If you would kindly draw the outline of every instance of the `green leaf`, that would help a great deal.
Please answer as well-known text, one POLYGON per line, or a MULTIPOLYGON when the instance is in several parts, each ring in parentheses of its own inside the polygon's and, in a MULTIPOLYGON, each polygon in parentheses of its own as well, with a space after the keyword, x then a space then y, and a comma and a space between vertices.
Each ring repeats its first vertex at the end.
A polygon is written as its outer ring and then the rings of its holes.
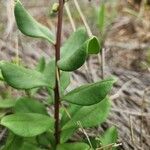
MULTIPOLYGON (((99 103, 94 105, 88 106, 78 107, 79 106, 74 105, 74 107, 72 104, 72 109, 70 110, 72 111, 71 116, 71 119, 67 118, 69 119, 64 118, 66 119, 62 120, 62 126, 63 124, 62 130, 68 129, 69 128, 78 126, 79 127, 77 124, 77 122, 79 122, 80 120, 80 122, 84 128, 91 127, 93 127, 100 124, 105 121, 109 113, 110 107, 110 103, 108 99, 109 98, 106 98, 99 103), (73 109, 74 109, 73 112, 72 110, 73 109), (77 108, 76 110, 76 106, 77 108)), ((70 114, 70 111, 67 112, 70 114)))
POLYGON ((86 31, 84 28, 80 28, 75 32, 73 33, 63 46, 61 50, 61 59, 57 62, 59 68, 64 71, 73 71, 79 68, 83 65, 85 61, 88 56, 88 54, 93 54, 98 53, 100 49, 99 47, 99 43, 96 37, 94 36, 89 39, 88 38, 86 31))
POLYGON ((11 108, 15 106, 16 102, 16 100, 4 99, 5 100, 0 100, 0 108, 11 108))
POLYGON ((19 29, 22 33, 28 36, 32 37, 45 39, 50 42, 54 44, 55 44, 55 40, 54 36, 50 30, 46 27, 37 22, 25 9, 22 5, 20 1, 18 0, 15 5, 15 10, 14 10, 16 22, 19 29))
MULTIPOLYGON (((41 57, 38 62, 37 67, 36 65, 36 70, 42 73, 43 73, 44 70, 46 65, 46 62, 44 57, 41 57)), ((30 92, 31 96, 35 95, 38 91, 40 89, 38 88, 33 88, 35 89, 31 89, 30 92)))
POLYGON ((88 48, 87 46, 88 50, 88 54, 98 54, 100 51, 100 45, 98 41, 98 38, 95 36, 94 36, 88 40, 88 46, 87 44, 88 48))
POLYGON ((44 70, 43 73, 43 74, 47 80, 47 84, 51 87, 54 88, 55 86, 55 68, 56 68, 55 64, 55 60, 54 59, 52 60, 46 65, 44 70))
POLYGON ((24 143, 19 150, 42 150, 39 148, 35 145, 31 143, 25 142, 24 143))
POLYGON ((73 128, 69 128, 61 131, 60 143, 65 143, 75 132, 78 128, 76 127, 71 127, 73 128))
POLYGON ((50 86, 47 81, 47 80, 43 74, 39 72, 34 70, 28 69, 22 67, 11 63, 5 62, 1 62, 0 64, 0 68, 2 72, 4 78, 7 83, 11 86, 17 89, 31 89, 33 88, 45 86, 48 87, 50 86))
POLYGON ((51 118, 45 115, 38 114, 34 113, 17 113, 19 114, 14 114, 3 117, 1 121, 1 125, 5 126, 6 127, 11 130, 11 131, 17 135, 24 137, 32 137, 40 134, 48 130, 53 130, 54 120, 51 118))
POLYGON ((99 16, 98 20, 99 24, 98 22, 99 25, 99 28, 102 34, 104 33, 105 23, 105 5, 103 2, 100 6, 99 11, 99 16))
POLYGON ((4 80, 2 74, 1 69, 0 71, 0 81, 3 81, 4 80))
POLYGON ((37 71, 42 72, 44 71, 46 64, 44 56, 43 58, 42 56, 39 60, 38 65, 37 63, 36 69, 37 71))
MULTIPOLYGON (((42 146, 40 147, 48 147, 52 150, 56 150, 56 146, 55 142, 56 144, 55 139, 54 132, 46 131, 46 132, 42 134, 37 136, 36 139, 37 143, 40 145, 42 146)), ((43 150, 45 150, 44 148, 43 150)))
POLYGON ((80 87, 75 89, 68 93, 64 96, 61 99, 74 104, 86 106, 87 105, 92 105, 97 103, 103 100, 107 95, 110 91, 113 85, 113 83, 116 81, 113 79, 108 79, 106 80, 105 80, 95 83, 84 85, 80 87))
MULTIPOLYGON (((101 138, 100 136, 100 139, 102 147, 112 144, 115 144, 117 141, 118 137, 118 133, 116 128, 114 127, 112 127, 108 129, 107 130, 101 138)), ((117 148, 112 148, 112 150, 115 150, 117 148)), ((109 147, 108 148, 109 150, 109 147)))
POLYGON ((70 82, 70 74, 71 73, 67 72, 62 71, 60 77, 60 84, 61 90, 63 93, 68 86, 69 86, 70 82))
POLYGON ((16 114, 17 113, 36 113, 43 114, 47 115, 47 112, 45 106, 41 103, 37 101, 30 98, 20 98, 17 102, 14 108, 16 114))
POLYGON ((89 150, 90 149, 89 145, 88 145, 84 143, 77 142, 75 143, 67 143, 58 145, 56 150, 89 150))
POLYGON ((6 143, 3 149, 1 150, 20 150, 21 145, 22 147, 23 142, 23 138, 13 134, 14 133, 9 132, 9 135, 8 135, 6 143))

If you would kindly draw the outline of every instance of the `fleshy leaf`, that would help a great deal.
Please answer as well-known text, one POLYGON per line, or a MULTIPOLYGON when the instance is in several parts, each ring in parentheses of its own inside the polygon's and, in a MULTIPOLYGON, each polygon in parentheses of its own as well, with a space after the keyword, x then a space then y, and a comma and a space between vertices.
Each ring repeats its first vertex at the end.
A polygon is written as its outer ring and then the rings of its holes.
POLYGON ((36 68, 37 71, 42 72, 44 71, 46 64, 44 56, 43 58, 42 56, 39 60, 37 65, 36 68))
POLYGON ((3 81, 4 80, 2 74, 1 69, 0 71, 0 81, 3 81))
POLYGON ((54 44, 55 43, 55 39, 53 34, 52 33, 48 28, 41 24, 36 21, 25 9, 22 5, 20 1, 18 0, 15 5, 15 7, 14 11, 15 17, 19 30, 24 34, 28 36, 37 38, 41 38, 45 39, 54 44))
POLYGON ((71 73, 67 72, 62 71, 60 77, 60 85, 62 93, 63 93, 65 89, 69 86, 70 82, 70 74, 71 73))
POLYGON ((55 134, 48 131, 36 137, 36 141, 42 146, 48 147, 51 143, 52 141, 54 145, 55 143, 54 138, 55 138, 53 134, 55 134))
POLYGON ((63 46, 61 50, 61 58, 58 62, 58 66, 61 70, 66 71, 73 71, 79 68, 83 65, 85 61, 88 56, 88 54, 93 54, 98 53, 100 49, 99 47, 99 43, 96 37, 94 36, 89 39, 88 38, 86 31, 84 28, 80 28, 75 32, 73 33, 63 46))
MULTIPOLYGON (((106 98, 99 103, 94 105, 88 106, 84 106, 80 108, 77 105, 72 106, 73 109, 75 110, 74 106, 75 107, 78 107, 77 110, 77 111, 72 111, 75 113, 72 113, 71 118, 71 119, 68 118, 67 120, 65 117, 65 121, 62 120, 63 125, 62 130, 63 130, 74 127, 74 126, 78 126, 79 127, 77 124, 77 123, 79 120, 84 128, 91 127, 93 127, 100 124, 105 121, 109 113, 110 107, 110 103, 108 99, 109 98, 106 98)), ((68 113, 70 114, 69 110, 68 113)))
MULTIPOLYGON (((103 148, 104 145, 104 147, 111 144, 115 144, 117 141, 118 137, 118 133, 116 128, 114 127, 110 127, 112 128, 107 129, 103 136, 101 137, 100 138, 101 144, 103 148)), ((115 150, 117 148, 112 148, 112 146, 109 147, 113 149, 111 150, 115 150)))
POLYGON ((65 143, 75 132, 78 128, 76 127, 71 127, 73 128, 69 128, 61 131, 61 136, 60 143, 65 143))
POLYGON ((48 130, 53 130, 54 122, 55 121, 51 118, 45 115, 33 113, 17 113, 19 114, 14 114, 3 117, 1 121, 1 125, 5 126, 6 127, 11 130, 11 131, 17 135, 24 137, 32 137, 40 134, 43 133, 48 130))
POLYGON ((23 144, 23 138, 13 134, 12 132, 9 132, 6 143, 3 149, 1 150, 20 150, 20 148, 23 144))
POLYGON ((55 84, 55 60, 51 60, 48 64, 47 63, 43 72, 43 74, 47 80, 47 84, 51 85, 49 86, 53 88, 54 88, 55 84))
POLYGON ((88 45, 88 54, 98 54, 100 51, 100 45, 98 41, 98 38, 95 36, 93 36, 93 37, 89 39, 88 43, 87 47, 88 45))
POLYGON ((33 143, 24 142, 22 146, 19 150, 42 150, 36 146, 37 145, 31 144, 33 143))
POLYGON ((47 81, 47 80, 43 74, 35 70, 27 69, 17 65, 11 63, 5 62, 1 62, 0 64, 0 68, 5 81, 11 86, 17 89, 30 89, 38 87, 42 87, 43 86, 48 87, 50 86, 47 81))
POLYGON ((47 115, 47 112, 45 106, 41 103, 37 101, 30 98, 20 98, 17 102, 14 108, 16 114, 17 113, 36 113, 43 114, 47 115))
POLYGON ((89 150, 90 149, 89 145, 88 145, 85 143, 75 142, 77 143, 67 143, 61 144, 57 146, 56 150, 89 150))
POLYGON ((16 102, 16 100, 6 99, 2 100, 0 100, 0 108, 11 108, 15 106, 16 102))
POLYGON ((92 105, 97 103, 103 100, 107 95, 110 91, 113 85, 113 83, 116 81, 113 79, 107 79, 109 80, 105 80, 95 83, 84 85, 80 87, 75 89, 68 93, 64 96, 61 99, 71 103, 84 106, 88 105, 92 105))

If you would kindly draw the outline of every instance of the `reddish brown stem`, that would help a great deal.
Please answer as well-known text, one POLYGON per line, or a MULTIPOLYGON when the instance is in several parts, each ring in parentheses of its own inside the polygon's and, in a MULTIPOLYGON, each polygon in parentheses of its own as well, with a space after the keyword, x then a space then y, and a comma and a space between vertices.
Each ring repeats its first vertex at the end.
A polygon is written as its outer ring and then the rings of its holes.
MULTIPOLYGON (((59 86, 59 73, 60 75, 59 71, 60 72, 59 68, 56 67, 56 78, 55 76, 56 83, 54 91, 55 101, 54 108, 55 106, 55 115, 54 113, 55 121, 55 132, 54 136, 55 134, 56 145, 60 143, 60 126, 59 113, 60 101, 59 86)), ((63 16, 63 12, 64 2, 63 0, 59 0, 59 5, 58 16, 57 31, 56 43, 55 48, 55 54, 56 64, 57 66, 57 60, 58 62, 60 58, 60 54, 61 40, 62 26, 63 16)))

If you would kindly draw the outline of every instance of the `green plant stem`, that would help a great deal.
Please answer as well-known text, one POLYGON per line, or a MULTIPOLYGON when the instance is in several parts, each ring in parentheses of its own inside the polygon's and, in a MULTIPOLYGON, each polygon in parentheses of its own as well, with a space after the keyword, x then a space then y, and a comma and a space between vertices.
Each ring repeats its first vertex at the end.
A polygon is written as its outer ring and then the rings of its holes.
MULTIPOLYGON (((57 67, 56 68, 56 73, 55 77, 56 75, 55 81, 56 79, 56 83, 54 91, 55 101, 54 107, 55 111, 54 115, 55 119, 55 132, 54 134, 56 142, 56 145, 60 143, 60 127, 59 114, 60 100, 59 87, 59 83, 60 71, 58 67, 57 67)), ((61 39, 62 28, 63 14, 64 0, 59 0, 59 5, 58 16, 57 31, 56 42, 55 47, 55 51, 56 67, 57 65, 57 61, 60 59, 60 55, 61 39)))

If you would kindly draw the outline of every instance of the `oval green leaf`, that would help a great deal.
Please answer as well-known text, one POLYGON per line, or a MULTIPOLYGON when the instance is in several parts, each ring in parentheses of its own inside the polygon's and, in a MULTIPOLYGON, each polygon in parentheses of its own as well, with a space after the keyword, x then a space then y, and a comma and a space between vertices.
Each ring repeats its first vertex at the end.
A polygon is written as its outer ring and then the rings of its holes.
POLYGON ((69 128, 61 131, 60 143, 65 143, 75 132, 78 128, 76 127, 71 127, 73 128, 69 128))
POLYGON ((34 100, 30 98, 20 98, 17 102, 14 108, 16 114, 17 113, 36 113, 43 114, 47 115, 47 112, 45 106, 41 103, 36 100, 34 100))
POLYGON ((64 96, 61 99, 71 103, 84 106, 88 105, 92 105, 97 103, 103 100, 107 95, 110 91, 113 85, 116 80, 112 79, 109 79, 105 80, 95 83, 84 85, 80 87, 75 89, 68 93, 64 96))
POLYGON ((14 134, 24 137, 31 137, 36 136, 48 130, 53 130, 54 122, 55 121, 51 118, 45 115, 33 113, 17 113, 19 114, 14 114, 3 117, 1 121, 1 125, 5 126, 6 127, 11 130, 14 134))
POLYGON ((90 149, 89 145, 85 144, 87 143, 75 142, 77 143, 67 143, 61 144, 57 146, 56 150, 89 150, 90 149))
MULTIPOLYGON (((109 113, 110 107, 110 103, 108 99, 109 98, 106 98, 99 103, 94 105, 88 106, 84 106, 79 108, 77 105, 72 105, 72 109, 70 111, 74 110, 78 110, 76 111, 72 111, 75 113, 72 113, 71 118, 71 119, 68 118, 67 120, 66 116, 63 121, 62 119, 62 130, 65 130, 69 128, 76 127, 80 127, 77 124, 77 122, 81 121, 80 122, 84 128, 93 127, 100 124, 105 121, 109 113), (77 107, 77 109, 74 108, 77 107)), ((68 111, 69 115, 71 113, 68 111)))
POLYGON ((60 86, 62 94, 64 94, 65 89, 69 86, 70 82, 70 74, 71 73, 67 72, 62 71, 60 75, 60 86))
MULTIPOLYGON (((108 129, 107 129, 105 133, 104 132, 103 136, 100 137, 100 139, 102 147, 104 147, 108 145, 115 144, 117 141, 118 137, 118 133, 116 127, 112 127, 108 129)), ((116 148, 112 148, 112 150, 116 150, 116 148)))
POLYGON ((48 85, 50 85, 50 87, 54 88, 55 86, 55 70, 56 72, 55 68, 56 70, 55 60, 54 59, 52 60, 47 64, 46 64, 45 68, 43 72, 43 74, 47 80, 48 85))
POLYGON ((95 36, 94 36, 90 38, 88 42, 88 46, 87 44, 88 48, 87 46, 88 50, 88 54, 98 54, 100 51, 100 44, 97 37, 95 36))
POLYGON ((27 89, 25 90, 29 89, 45 86, 45 87, 49 87, 50 86, 47 81, 47 80, 43 74, 35 70, 27 69, 17 65, 11 63, 5 62, 1 62, 0 67, 3 76, 5 81, 11 86, 17 89, 27 89))
POLYGON ((45 39, 54 44, 55 44, 55 40, 54 36, 50 30, 46 27, 36 21, 25 9, 22 5, 20 1, 18 0, 15 5, 15 7, 14 12, 17 25, 20 31, 24 34, 28 36, 37 38, 41 38, 45 39))
POLYGON ((42 72, 44 71, 46 65, 46 61, 44 57, 41 57, 39 60, 37 65, 36 68, 37 71, 42 72))
POLYGON ((79 68, 83 65, 85 61, 88 56, 88 54, 97 54, 100 50, 100 48, 98 40, 94 35, 92 38, 88 39, 88 37, 85 29, 84 28, 80 28, 75 32, 73 33, 63 46, 61 50, 61 58, 58 62, 58 66, 61 70, 66 71, 73 71, 79 68))
POLYGON ((10 131, 7 137, 7 140, 3 149, 1 150, 20 150, 20 148, 23 144, 23 142, 24 142, 22 137, 15 135, 11 132, 10 131))
POLYGON ((20 149, 18 150, 43 150, 39 148, 38 149, 37 145, 31 144, 33 143, 24 142, 20 149))

